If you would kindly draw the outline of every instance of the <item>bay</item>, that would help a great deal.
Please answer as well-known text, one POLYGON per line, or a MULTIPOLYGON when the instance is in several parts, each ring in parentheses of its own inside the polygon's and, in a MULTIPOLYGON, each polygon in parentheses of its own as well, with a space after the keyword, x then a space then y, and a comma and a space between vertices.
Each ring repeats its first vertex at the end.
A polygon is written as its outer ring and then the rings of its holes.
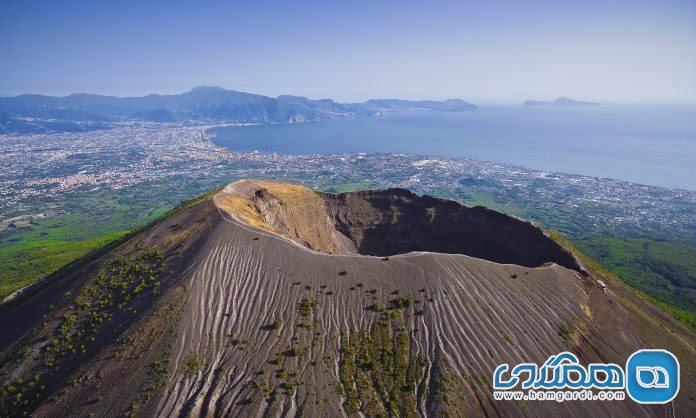
POLYGON ((269 124, 212 128, 216 144, 236 151, 300 155, 332 153, 403 153, 442 157, 471 158, 513 164, 528 168, 616 179, 655 186, 696 190, 696 106, 639 106, 604 105, 596 107, 561 107, 483 106, 473 112, 420 112, 386 113, 382 117, 340 118, 317 122, 290 124, 269 124))

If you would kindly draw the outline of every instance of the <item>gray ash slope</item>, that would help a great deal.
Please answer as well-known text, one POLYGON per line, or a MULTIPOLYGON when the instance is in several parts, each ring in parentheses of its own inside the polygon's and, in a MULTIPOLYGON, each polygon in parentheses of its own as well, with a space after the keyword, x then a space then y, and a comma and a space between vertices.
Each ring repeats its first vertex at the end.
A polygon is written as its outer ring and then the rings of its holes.
MULTIPOLYGON (((591 269, 586 273, 559 265, 548 251, 542 266, 503 264, 467 255, 432 252, 418 234, 408 234, 399 219, 421 229, 428 218, 447 215, 447 211, 424 198, 394 190, 338 195, 320 195, 298 186, 266 181, 237 182, 216 195, 189 204, 110 251, 84 263, 0 314, 5 333, 0 338, 0 378, 16 387, 2 392, 2 415, 29 412, 36 416, 121 416, 377 416, 541 416, 632 416, 693 415, 694 372, 682 368, 682 392, 672 406, 646 406, 631 402, 520 402, 492 400, 491 373, 500 362, 542 362, 550 355, 570 349, 585 363, 600 361, 622 363, 636 348, 658 346, 672 350, 685 364, 694 359, 694 334, 613 278, 591 269), (388 224, 402 226, 394 236, 410 237, 383 248, 363 237, 370 228, 386 230, 388 224), (383 257, 358 254, 363 252, 409 249, 421 251, 383 257), (608 296, 595 283, 599 276, 611 286, 608 296), (414 217, 406 212, 414 206, 422 205, 414 217), (16 393, 25 394, 16 406, 16 393), (402 247, 416 241, 420 247, 402 247)), ((512 235, 521 250, 536 246, 532 235, 512 235)), ((497 223, 516 225, 519 220, 501 219, 497 223)), ((475 242, 477 229, 466 230, 475 242)), ((489 212, 476 210, 476 217, 489 212)))

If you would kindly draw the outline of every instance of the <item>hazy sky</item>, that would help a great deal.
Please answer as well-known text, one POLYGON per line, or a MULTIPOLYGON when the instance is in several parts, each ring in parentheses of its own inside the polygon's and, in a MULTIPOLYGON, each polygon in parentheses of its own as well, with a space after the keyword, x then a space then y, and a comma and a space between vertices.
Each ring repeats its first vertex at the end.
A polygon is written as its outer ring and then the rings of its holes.
POLYGON ((270 95, 299 94, 314 98, 330 97, 347 102, 379 97, 434 98, 459 97, 479 103, 517 101, 529 98, 552 98, 563 94, 578 99, 626 102, 696 102, 696 0, 564 1, 343 1, 242 2, 190 1, 59 1, 1 0, 0 5, 0 95, 14 95, 27 92, 60 95, 83 91, 117 96, 183 92, 196 85, 213 85, 270 95))

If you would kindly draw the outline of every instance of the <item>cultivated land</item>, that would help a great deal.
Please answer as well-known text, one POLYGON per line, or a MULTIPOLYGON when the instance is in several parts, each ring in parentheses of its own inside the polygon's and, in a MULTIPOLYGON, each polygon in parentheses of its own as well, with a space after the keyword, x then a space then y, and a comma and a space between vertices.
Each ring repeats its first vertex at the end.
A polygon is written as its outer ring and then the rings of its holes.
POLYGON ((107 123, 109 129, 91 132, 21 135, 0 135, 0 225, 0 265, 8 267, 0 269, 0 296, 4 297, 14 290, 53 271, 58 267, 105 242, 105 236, 115 236, 150 221, 178 203, 210 189, 244 177, 283 178, 328 191, 344 191, 368 188, 401 187, 435 196, 455 198, 473 205, 479 204, 529 219, 546 228, 558 230, 625 280, 650 295, 668 304, 674 314, 694 326, 694 269, 692 261, 696 245, 696 193, 678 190, 669 190, 604 179, 538 171, 484 161, 434 158, 393 154, 349 154, 290 156, 234 153, 211 144, 204 133, 208 125, 135 122, 107 123), (618 245, 607 245, 607 240, 635 239, 647 243, 650 255, 648 262, 635 245, 625 251, 618 245))
POLYGON ((681 393, 672 406, 649 406, 630 402, 513 402, 492 400, 490 381, 493 370, 500 362, 542 362, 551 354, 570 349, 585 363, 600 361, 622 363, 637 348, 659 346, 673 351, 684 364, 694 363, 695 334, 588 260, 576 260, 572 249, 559 244, 531 224, 487 210, 469 208, 453 202, 416 196, 401 189, 325 196, 300 187, 271 181, 241 181, 183 206, 106 253, 97 254, 43 286, 5 306, 0 318, 5 327, 0 339, 1 410, 14 414, 32 412, 35 416, 76 415, 240 415, 323 416, 394 415, 507 416, 514 413, 529 416, 629 416, 693 414, 696 377, 690 367, 681 368, 681 393), (468 255, 467 239, 485 242, 490 252, 480 257, 504 257, 502 264, 468 255), (459 232, 435 242, 428 237, 443 222, 453 222, 459 232), (610 288, 605 294, 595 280, 603 279, 610 288), (480 217, 473 227, 466 222, 471 216, 480 217), (369 236, 377 228, 383 234, 369 236))

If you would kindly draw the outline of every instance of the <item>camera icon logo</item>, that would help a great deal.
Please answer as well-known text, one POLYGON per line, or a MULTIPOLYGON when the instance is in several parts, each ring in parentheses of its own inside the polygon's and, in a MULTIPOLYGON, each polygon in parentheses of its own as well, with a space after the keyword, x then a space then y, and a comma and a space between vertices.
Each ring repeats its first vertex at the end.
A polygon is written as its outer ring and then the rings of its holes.
POLYGON ((660 349, 644 349, 635 352, 626 362, 626 389, 629 396, 636 402, 646 404, 663 404, 669 402, 675 398, 680 388, 679 376, 680 366, 678 360, 671 352, 660 349))

